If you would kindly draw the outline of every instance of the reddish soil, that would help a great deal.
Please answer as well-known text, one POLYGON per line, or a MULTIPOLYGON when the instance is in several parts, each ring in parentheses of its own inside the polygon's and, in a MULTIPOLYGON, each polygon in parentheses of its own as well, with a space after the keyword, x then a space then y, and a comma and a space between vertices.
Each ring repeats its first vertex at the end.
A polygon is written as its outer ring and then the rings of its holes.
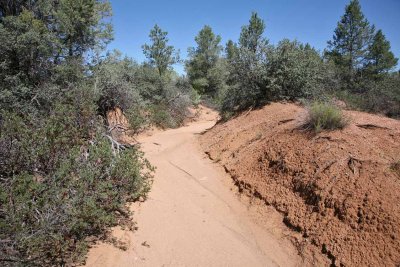
POLYGON ((327 131, 316 134, 301 129, 307 115, 305 109, 294 104, 273 103, 259 110, 244 113, 236 118, 224 123, 219 123, 200 137, 203 148, 210 158, 219 162, 232 177, 241 192, 262 200, 266 205, 270 205, 283 214, 285 224, 297 232, 299 248, 306 254, 312 251, 327 257, 333 266, 400 266, 400 175, 395 163, 400 161, 400 121, 360 112, 350 111, 343 112, 351 122, 343 130, 327 131))

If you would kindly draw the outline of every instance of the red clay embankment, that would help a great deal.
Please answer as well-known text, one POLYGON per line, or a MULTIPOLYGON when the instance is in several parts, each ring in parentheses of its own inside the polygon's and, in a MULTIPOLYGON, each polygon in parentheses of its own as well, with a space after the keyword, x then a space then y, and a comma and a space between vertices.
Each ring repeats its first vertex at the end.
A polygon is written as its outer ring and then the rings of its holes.
POLYGON ((245 113, 225 123, 220 123, 201 136, 202 147, 211 158, 223 165, 243 192, 262 200, 284 214, 284 221, 290 228, 302 234, 298 241, 304 251, 312 251, 323 254, 328 257, 333 266, 400 266, 400 174, 393 169, 393 164, 400 161, 400 122, 396 120, 360 112, 345 111, 345 115, 351 119, 349 125, 344 129, 315 134, 302 130, 301 126, 306 116, 305 109, 294 104, 273 103, 261 109, 245 113))

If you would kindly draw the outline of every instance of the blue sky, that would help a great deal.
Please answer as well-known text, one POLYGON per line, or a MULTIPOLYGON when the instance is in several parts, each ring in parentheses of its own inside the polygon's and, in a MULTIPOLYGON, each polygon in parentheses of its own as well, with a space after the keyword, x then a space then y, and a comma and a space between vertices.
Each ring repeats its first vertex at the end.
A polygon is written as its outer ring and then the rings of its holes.
MULTIPOLYGON (((344 7, 350 0, 197 0, 110 0, 113 8, 114 41, 109 45, 108 49, 116 49, 140 62, 145 60, 141 47, 144 43, 149 42, 147 35, 156 22, 163 30, 168 31, 170 44, 181 50, 181 58, 185 59, 188 47, 195 45, 194 37, 204 25, 210 25, 217 34, 221 35, 223 44, 230 39, 237 41, 241 30, 241 26, 247 24, 252 11, 256 11, 265 22, 266 26, 265 36, 274 44, 285 38, 296 39, 302 42, 308 42, 321 51, 326 47, 326 42, 331 39, 338 20, 344 12, 344 7)), ((400 57, 400 0, 360 0, 363 11, 368 20, 382 30, 391 43, 392 49, 396 57, 400 57)), ((179 73, 183 73, 183 65, 174 66, 179 73)))

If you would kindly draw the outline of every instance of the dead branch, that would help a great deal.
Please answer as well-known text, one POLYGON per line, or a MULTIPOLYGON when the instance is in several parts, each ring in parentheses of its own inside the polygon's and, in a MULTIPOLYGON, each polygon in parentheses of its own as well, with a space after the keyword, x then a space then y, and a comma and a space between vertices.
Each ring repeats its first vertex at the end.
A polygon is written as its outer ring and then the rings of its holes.
POLYGON ((115 156, 119 154, 120 151, 125 149, 129 147, 129 145, 124 144, 120 144, 119 142, 112 138, 112 136, 104 134, 104 136, 108 138, 110 140, 112 149, 115 156))

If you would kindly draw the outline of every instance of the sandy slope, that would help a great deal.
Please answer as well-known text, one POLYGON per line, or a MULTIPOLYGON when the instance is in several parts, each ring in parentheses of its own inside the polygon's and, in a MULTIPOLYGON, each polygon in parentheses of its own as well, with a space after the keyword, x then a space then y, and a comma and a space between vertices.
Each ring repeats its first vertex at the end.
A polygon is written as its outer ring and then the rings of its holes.
POLYGON ((226 176, 225 172, 202 153, 197 140, 198 134, 213 126, 216 120, 216 114, 203 108, 203 113, 198 120, 182 128, 155 133, 151 136, 144 136, 139 139, 148 159, 157 167, 153 187, 148 200, 140 204, 133 204, 134 218, 137 222, 138 230, 134 233, 116 228, 112 234, 127 244, 127 250, 123 251, 109 244, 100 243, 90 250, 86 265, 91 266, 294 266, 302 264, 296 250, 287 239, 283 238, 285 231, 282 225, 282 218, 272 212, 267 216, 260 217, 261 212, 254 205, 248 206, 235 195, 231 178, 226 176))

